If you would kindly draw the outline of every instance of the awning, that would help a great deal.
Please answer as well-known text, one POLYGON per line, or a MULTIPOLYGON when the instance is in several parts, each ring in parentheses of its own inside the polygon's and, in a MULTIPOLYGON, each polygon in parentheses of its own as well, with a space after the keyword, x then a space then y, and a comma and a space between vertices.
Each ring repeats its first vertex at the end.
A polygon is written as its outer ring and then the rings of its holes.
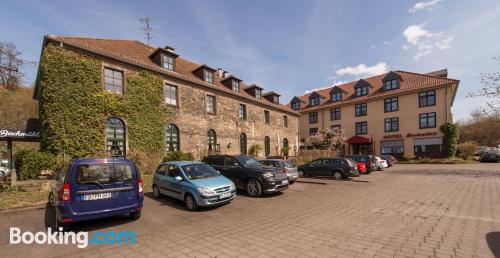
POLYGON ((372 139, 371 138, 367 138, 360 136, 357 135, 350 138, 346 141, 349 144, 370 144, 372 143, 372 139))

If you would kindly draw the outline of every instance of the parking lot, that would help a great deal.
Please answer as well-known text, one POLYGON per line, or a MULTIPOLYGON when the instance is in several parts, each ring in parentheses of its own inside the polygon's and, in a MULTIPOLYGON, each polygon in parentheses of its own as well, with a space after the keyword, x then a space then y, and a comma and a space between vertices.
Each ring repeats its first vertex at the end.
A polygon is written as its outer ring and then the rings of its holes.
POLYGON ((75 246, 9 245, 9 227, 16 226, 23 230, 40 231, 52 223, 52 210, 39 209, 0 213, 0 256, 6 257, 85 256, 112 257, 117 256, 186 257, 454 257, 500 257, 500 164, 484 164, 458 165, 398 165, 393 168, 348 180, 337 181, 326 178, 303 178, 283 193, 262 198, 249 198, 242 193, 231 203, 221 207, 191 212, 185 210, 183 203, 166 198, 156 200, 147 192, 142 217, 137 222, 124 218, 115 218, 77 224, 75 230, 136 231, 139 243, 130 245, 100 245, 79 249, 75 246))

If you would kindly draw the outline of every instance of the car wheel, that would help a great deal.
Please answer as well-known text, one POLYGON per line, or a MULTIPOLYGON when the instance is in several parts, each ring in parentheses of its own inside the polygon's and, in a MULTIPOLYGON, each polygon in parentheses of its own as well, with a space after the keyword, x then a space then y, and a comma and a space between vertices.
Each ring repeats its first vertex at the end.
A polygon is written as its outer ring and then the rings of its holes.
POLYGON ((295 183, 295 181, 289 181, 289 185, 291 185, 295 183))
POLYGON ((260 183, 255 179, 249 179, 247 183, 246 189, 249 196, 254 197, 259 197, 262 193, 262 188, 260 183))
POLYGON ((141 211, 137 211, 129 213, 129 217, 134 220, 138 220, 141 217, 142 213, 141 211))
POLYGON ((333 171, 333 175, 334 179, 339 180, 343 178, 343 176, 341 172, 337 171, 335 171, 334 173, 333 171))
POLYGON ((153 196, 158 199, 159 197, 160 199, 161 195, 159 191, 159 188, 155 185, 153 185, 153 196))
POLYGON ((185 198, 185 200, 186 208, 190 211, 194 211, 198 209, 198 206, 195 199, 191 194, 187 194, 185 198))
POLYGON ((57 206, 56 205, 56 202, 55 197, 53 193, 54 192, 50 192, 48 199, 49 200, 49 204, 53 207, 57 206))

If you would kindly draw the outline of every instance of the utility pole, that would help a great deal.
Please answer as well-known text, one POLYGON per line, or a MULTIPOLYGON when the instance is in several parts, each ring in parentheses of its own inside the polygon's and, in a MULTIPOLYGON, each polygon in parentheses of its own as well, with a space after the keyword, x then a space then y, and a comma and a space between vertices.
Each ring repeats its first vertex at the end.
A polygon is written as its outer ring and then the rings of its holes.
POLYGON ((145 26, 141 28, 144 32, 145 34, 145 38, 147 41, 148 46, 150 45, 150 41, 152 37, 151 33, 153 28, 150 25, 151 17, 149 16, 145 16, 147 17, 140 18, 140 22, 145 26))

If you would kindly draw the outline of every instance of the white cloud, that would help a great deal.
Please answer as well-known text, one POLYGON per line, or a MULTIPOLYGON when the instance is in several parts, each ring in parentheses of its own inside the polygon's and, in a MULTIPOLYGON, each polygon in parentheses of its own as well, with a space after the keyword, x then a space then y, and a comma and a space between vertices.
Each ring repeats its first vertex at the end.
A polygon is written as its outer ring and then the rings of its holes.
POLYGON ((392 43, 387 41, 383 41, 382 44, 388 46, 392 46, 392 43))
POLYGON ((322 87, 315 88, 311 90, 307 90, 302 94, 306 94, 325 89, 335 86, 340 85, 347 83, 349 82, 347 81, 341 80, 339 81, 332 81, 330 85, 322 87))
POLYGON ((335 73, 339 76, 355 76, 359 77, 366 76, 372 76, 382 74, 388 71, 388 65, 384 62, 380 62, 377 64, 372 66, 368 66, 364 64, 360 64, 356 66, 352 67, 346 67, 336 70, 335 73))
POLYGON ((414 13, 421 10, 432 10, 433 7, 437 4, 443 0, 429 0, 431 1, 423 2, 418 2, 411 8, 409 10, 410 13, 414 13))
POLYGON ((406 50, 411 48, 409 47, 414 47, 417 51, 414 57, 416 61, 417 60, 426 55, 430 54, 437 48, 442 50, 450 48, 453 40, 453 36, 446 36, 441 32, 434 33, 423 28, 423 25, 411 25, 404 30, 403 34, 408 44, 404 44, 402 48, 406 50))

